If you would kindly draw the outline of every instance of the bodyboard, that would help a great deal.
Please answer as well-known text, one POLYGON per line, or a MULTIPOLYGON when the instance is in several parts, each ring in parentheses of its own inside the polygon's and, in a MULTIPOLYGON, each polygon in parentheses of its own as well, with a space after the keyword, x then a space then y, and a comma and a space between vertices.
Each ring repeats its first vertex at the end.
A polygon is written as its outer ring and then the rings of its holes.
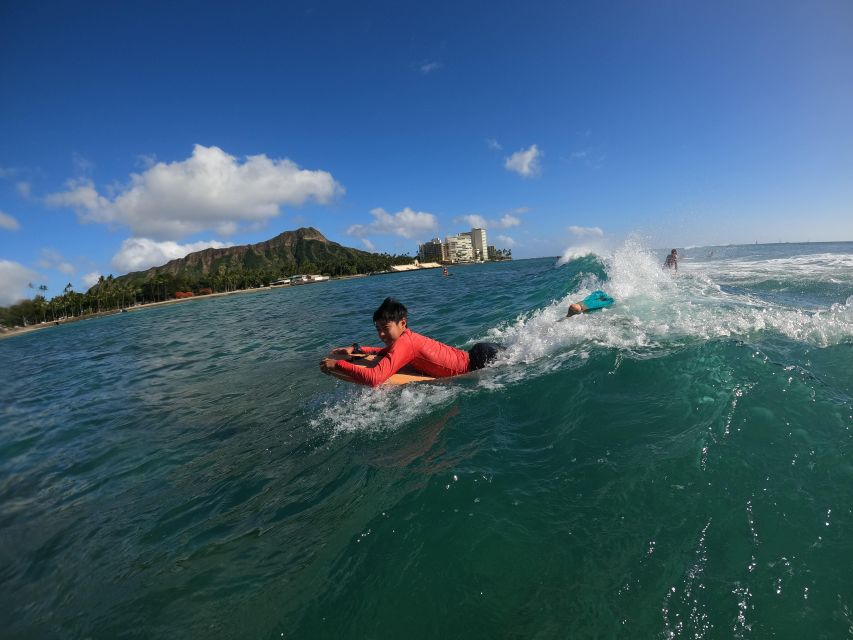
POLYGON ((590 311, 605 308, 610 306, 614 303, 614 299, 602 291, 598 290, 593 292, 585 298, 582 302, 590 311))
MULTIPOLYGON (((381 385, 403 385, 415 382, 424 382, 436 380, 435 378, 424 374, 418 371, 410 366, 406 366, 390 377, 381 385)), ((350 362, 355 365, 369 367, 374 366, 377 359, 376 354, 371 354, 355 357, 347 355, 330 354, 328 357, 336 360, 345 360, 350 362)), ((357 381, 344 372, 337 369, 329 372, 332 376, 351 383, 359 384, 357 381)))

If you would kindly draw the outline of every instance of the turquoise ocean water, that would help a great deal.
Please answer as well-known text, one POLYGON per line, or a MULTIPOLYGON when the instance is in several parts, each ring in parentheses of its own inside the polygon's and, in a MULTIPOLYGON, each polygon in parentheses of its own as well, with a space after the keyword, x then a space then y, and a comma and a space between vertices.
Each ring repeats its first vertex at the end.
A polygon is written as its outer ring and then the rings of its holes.
POLYGON ((631 241, 606 254, 455 268, 451 279, 431 270, 207 299, 67 325, 0 341, 0 635, 7 638, 839 638, 853 636, 853 243, 696 248, 684 250, 678 278, 661 270, 662 255, 631 241), (508 345, 497 364, 475 374, 431 384, 376 390, 354 387, 318 373, 318 360, 330 347, 355 341, 374 345, 371 311, 389 294, 408 304, 413 329, 461 347, 487 338, 508 345), (600 287, 618 299, 611 309, 559 322, 569 303, 600 287))

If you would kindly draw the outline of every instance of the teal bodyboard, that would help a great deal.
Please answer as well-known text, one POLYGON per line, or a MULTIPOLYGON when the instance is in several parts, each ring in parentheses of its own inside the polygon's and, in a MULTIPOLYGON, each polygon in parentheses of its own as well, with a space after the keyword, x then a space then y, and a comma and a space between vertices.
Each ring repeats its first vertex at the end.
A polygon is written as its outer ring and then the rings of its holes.
POLYGON ((587 296, 582 302, 586 306, 589 311, 605 308, 610 306, 614 303, 614 299, 607 295, 605 292, 598 290, 587 296))

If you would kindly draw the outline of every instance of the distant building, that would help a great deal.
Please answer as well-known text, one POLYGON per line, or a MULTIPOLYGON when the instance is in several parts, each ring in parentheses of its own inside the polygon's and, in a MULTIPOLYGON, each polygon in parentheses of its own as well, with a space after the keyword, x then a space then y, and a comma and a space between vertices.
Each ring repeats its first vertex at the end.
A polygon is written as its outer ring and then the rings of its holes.
POLYGON ((435 238, 430 241, 419 245, 418 255, 421 262, 449 262, 446 245, 441 242, 439 238, 435 238))
POLYGON ((481 228, 473 228, 470 233, 475 257, 475 259, 483 261, 488 260, 487 245, 488 247, 486 230, 481 228))
POLYGON ((474 260, 474 250, 470 231, 453 236, 446 236, 446 242, 449 261, 454 262, 469 262, 474 260))
POLYGON ((491 245, 487 245, 487 256, 488 260, 492 261, 497 260, 497 254, 495 246, 491 245))

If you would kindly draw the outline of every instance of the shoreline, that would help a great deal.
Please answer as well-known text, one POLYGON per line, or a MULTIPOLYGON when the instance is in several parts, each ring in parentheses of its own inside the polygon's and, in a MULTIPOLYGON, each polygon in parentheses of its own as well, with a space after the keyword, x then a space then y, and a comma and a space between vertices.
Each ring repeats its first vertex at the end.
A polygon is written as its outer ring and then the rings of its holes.
POLYGON ((285 286, 270 286, 224 292, 213 293, 201 296, 195 296, 133 305, 122 309, 116 309, 89 314, 81 316, 29 325, 25 327, 5 328, 0 329, 0 340, 15 336, 82 321, 149 309, 155 307, 225 296, 237 294, 265 291, 281 288, 285 286))
MULTIPOLYGON (((306 286, 305 284, 289 285, 271 285, 254 288, 215 293, 185 298, 175 298, 167 300, 134 305, 120 309, 116 309, 58 320, 29 325, 25 327, 5 328, 0 328, 0 340, 2 340, 67 324, 115 315, 123 313, 140 311, 161 306, 233 295, 268 291, 285 288, 306 286)), ((353 275, 331 277, 327 282, 356 279, 369 277, 368 274, 357 274, 353 275)), ((391 271, 381 274, 405 273, 417 270, 427 270, 441 267, 430 266, 402 271, 391 271)), ((309 284, 323 284, 321 282, 309 284)))
MULTIPOLYGON (((175 298, 167 300, 147 303, 75 317, 29 325, 25 327, 6 328, 0 326, 0 340, 22 335, 77 322, 110 316, 128 312, 134 312, 161 306, 232 295, 270 291, 276 289, 307 286, 303 284, 296 285, 289 284, 285 285, 271 285, 248 289, 242 289, 225 292, 220 292, 185 298, 175 298)), ((423 263, 420 267, 382 272, 373 275, 388 275, 415 271, 440 269, 444 266, 451 266, 455 268, 488 263, 456 263, 452 265, 442 265, 438 263, 423 263)), ((356 274, 352 275, 330 277, 328 282, 372 277, 368 274, 356 274)))

